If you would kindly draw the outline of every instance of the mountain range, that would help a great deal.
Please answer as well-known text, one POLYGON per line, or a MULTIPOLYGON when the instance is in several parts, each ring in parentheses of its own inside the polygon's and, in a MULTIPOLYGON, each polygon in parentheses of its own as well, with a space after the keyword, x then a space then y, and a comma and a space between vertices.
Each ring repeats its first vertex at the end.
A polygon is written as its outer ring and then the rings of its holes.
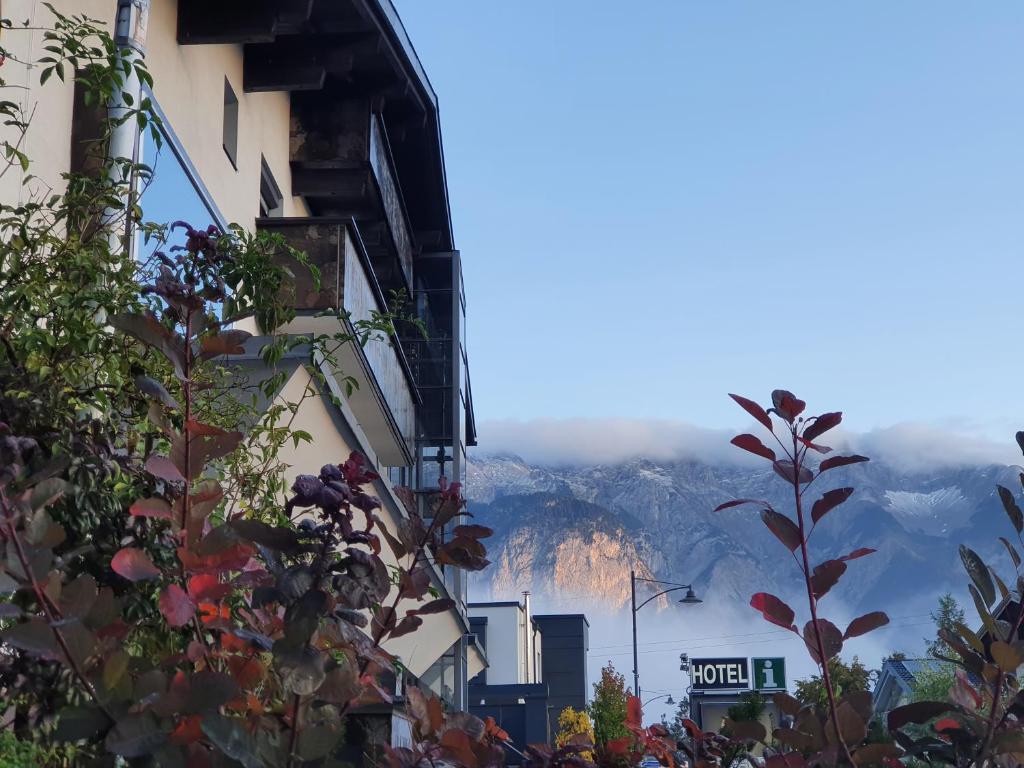
MULTIPOLYGON (((474 598, 513 599, 526 589, 540 595, 597 600, 612 611, 629 604, 629 568, 644 577, 693 584, 706 601, 745 604, 753 592, 766 591, 785 597, 800 586, 796 566, 786 550, 761 522, 756 508, 743 506, 715 513, 716 505, 734 498, 766 499, 780 512, 793 513, 787 485, 767 467, 703 463, 695 460, 655 461, 639 458, 608 465, 554 467, 528 463, 516 455, 474 455, 469 462, 467 490, 475 520, 496 530, 488 554, 493 564, 474 587, 474 598)), ((866 547, 878 552, 852 563, 833 593, 852 611, 860 612, 906 604, 948 590, 964 596, 966 578, 958 554, 959 545, 966 542, 1002 574, 1010 565, 998 537, 1013 534, 996 492, 996 484, 1020 491, 1019 467, 991 465, 910 473, 878 461, 831 470, 809 501, 831 487, 854 486, 855 493, 820 522, 811 539, 816 562, 866 547)))

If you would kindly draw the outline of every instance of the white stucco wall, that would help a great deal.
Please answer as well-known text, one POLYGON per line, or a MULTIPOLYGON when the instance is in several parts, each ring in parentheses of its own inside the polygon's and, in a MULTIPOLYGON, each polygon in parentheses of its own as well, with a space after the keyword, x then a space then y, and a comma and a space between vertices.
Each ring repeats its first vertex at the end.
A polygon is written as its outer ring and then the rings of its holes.
MULTIPOLYGON (((289 138, 290 110, 289 94, 283 92, 246 94, 243 90, 243 58, 241 45, 177 45, 177 0, 152 0, 148 32, 146 62, 154 78, 154 96, 225 219, 251 229, 259 210, 260 160, 263 155, 284 195, 284 216, 309 215, 303 200, 290 195, 289 138), (223 83, 226 75, 239 101, 238 170, 233 167, 222 147, 223 83)), ((9 59, 0 74, 10 84, 25 88, 8 88, 3 98, 21 101, 34 116, 24 148, 34 163, 29 172, 54 189, 61 189, 60 176, 70 168, 70 133, 73 110, 73 87, 70 76, 64 84, 54 78, 40 88, 39 73, 9 59)), ((4 30, 0 38, 17 58, 32 61, 44 55, 42 31, 4 30)), ((2 4, 3 15, 18 24, 28 19, 33 27, 52 25, 52 16, 40 0, 8 0, 2 4)), ((64 14, 83 14, 111 24, 116 10, 116 0, 54 0, 53 5, 64 14)), ((0 195, 6 201, 23 201, 27 193, 21 183, 23 175, 19 170, 0 177, 0 195)))
MULTIPOLYGON (((301 442, 297 448, 289 441, 278 456, 289 466, 286 474, 289 486, 299 474, 317 474, 324 464, 344 462, 354 449, 366 453, 361 444, 347 442, 337 430, 330 409, 335 407, 321 396, 304 399, 293 424, 293 430, 307 430, 314 438, 312 443, 301 442)), ((453 610, 446 613, 423 617, 424 623, 416 632, 385 643, 385 650, 400 657, 408 669, 417 676, 421 675, 462 636, 462 627, 453 610)), ((396 531, 400 503, 394 496, 384 478, 367 490, 382 499, 383 506, 378 514, 389 530, 396 531)), ((307 388, 314 385, 307 369, 299 366, 289 379, 278 398, 281 402, 299 402, 307 388)), ((398 565, 386 542, 382 542, 381 558, 390 566, 398 565)), ((416 601, 402 600, 398 606, 399 615, 417 605, 416 601)), ((407 556, 402 565, 409 565, 407 556)))

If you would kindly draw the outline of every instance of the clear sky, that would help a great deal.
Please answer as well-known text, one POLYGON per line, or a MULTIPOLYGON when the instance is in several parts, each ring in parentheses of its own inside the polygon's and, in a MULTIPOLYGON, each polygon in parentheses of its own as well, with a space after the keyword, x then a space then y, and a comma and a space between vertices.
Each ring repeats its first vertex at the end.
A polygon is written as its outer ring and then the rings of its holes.
POLYGON ((456 239, 464 255, 468 292, 471 366, 478 419, 557 417, 665 418, 718 427, 745 421, 725 392, 765 395, 773 386, 791 388, 821 410, 843 408, 852 427, 865 430, 906 420, 939 423, 1004 435, 1009 425, 1024 425, 1024 380, 1020 346, 1024 277, 1024 5, 1016 0, 863 2, 688 0, 395 0, 440 99, 456 239))

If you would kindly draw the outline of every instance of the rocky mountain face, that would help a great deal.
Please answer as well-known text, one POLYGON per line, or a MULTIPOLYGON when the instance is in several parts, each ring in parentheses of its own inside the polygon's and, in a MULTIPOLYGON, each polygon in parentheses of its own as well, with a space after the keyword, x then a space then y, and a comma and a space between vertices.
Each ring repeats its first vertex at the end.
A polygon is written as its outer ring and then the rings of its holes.
MULTIPOLYGON (((785 486, 770 469, 705 464, 693 461, 660 462, 638 459, 612 466, 554 468, 531 465, 516 456, 474 456, 469 466, 468 493, 476 520, 495 529, 488 553, 494 565, 485 572, 474 599, 489 592, 493 599, 511 599, 527 588, 536 593, 596 599, 613 611, 629 602, 629 567, 648 577, 696 584, 708 601, 746 601, 754 591, 767 591, 784 596, 793 592, 796 569, 788 554, 761 522, 754 507, 741 507, 714 514, 714 506, 733 498, 766 498, 778 511, 793 511, 785 486)), ((1004 573, 1008 563, 997 536, 1009 534, 1009 525, 995 490, 996 483, 1019 490, 1018 468, 1002 466, 968 467, 924 475, 903 473, 882 463, 872 462, 829 472, 812 498, 833 487, 854 486, 854 496, 823 519, 811 539, 818 561, 842 555, 861 547, 873 547, 878 553, 853 563, 834 592, 853 610, 872 610, 949 589, 960 592, 965 579, 956 550, 961 542, 971 546, 1004 573)))

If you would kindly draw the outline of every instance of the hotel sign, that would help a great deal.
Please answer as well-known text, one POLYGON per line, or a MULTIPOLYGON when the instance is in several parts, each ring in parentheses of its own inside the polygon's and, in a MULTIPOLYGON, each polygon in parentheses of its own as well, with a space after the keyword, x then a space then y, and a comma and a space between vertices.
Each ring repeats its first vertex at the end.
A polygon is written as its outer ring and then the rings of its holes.
POLYGON ((745 690, 750 688, 749 664, 747 658, 711 658, 709 659, 692 659, 691 665, 692 686, 694 690, 701 691, 726 690, 745 690))

